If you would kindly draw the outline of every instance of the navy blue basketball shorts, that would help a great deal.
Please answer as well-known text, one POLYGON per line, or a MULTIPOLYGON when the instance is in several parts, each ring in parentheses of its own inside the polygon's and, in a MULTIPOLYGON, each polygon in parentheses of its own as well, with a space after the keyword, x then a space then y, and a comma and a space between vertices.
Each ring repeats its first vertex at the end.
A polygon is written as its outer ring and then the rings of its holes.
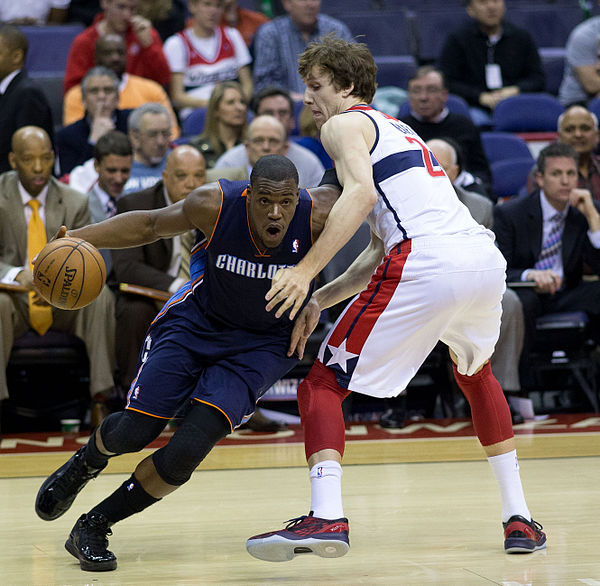
POLYGON ((257 400, 296 364, 297 358, 288 358, 286 354, 289 343, 289 334, 260 333, 228 328, 207 318, 194 297, 190 295, 185 301, 171 308, 152 324, 140 353, 137 376, 132 383, 128 394, 126 408, 160 418, 170 419, 191 401, 198 401, 215 407, 227 417, 232 429, 245 422, 255 410, 257 400))

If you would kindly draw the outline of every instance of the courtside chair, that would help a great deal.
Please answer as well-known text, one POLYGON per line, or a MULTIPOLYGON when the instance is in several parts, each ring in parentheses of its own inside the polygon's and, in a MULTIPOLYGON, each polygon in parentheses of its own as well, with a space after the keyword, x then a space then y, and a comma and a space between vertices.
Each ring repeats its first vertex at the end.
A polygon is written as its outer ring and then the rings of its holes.
POLYGON ((499 202, 505 199, 518 195, 526 184, 530 172, 534 164, 534 159, 531 156, 519 158, 496 161, 489 164, 492 176, 492 185, 493 191, 499 202))
POLYGON ((526 142, 521 138, 514 134, 506 132, 481 132, 481 139, 485 154, 490 164, 499 161, 511 159, 531 159, 533 165, 534 161, 533 157, 526 142))
POLYGON ((558 118, 564 111, 563 107, 555 96, 543 93, 524 93, 502 100, 497 106, 493 114, 493 130, 518 133, 537 132, 556 132, 558 118))

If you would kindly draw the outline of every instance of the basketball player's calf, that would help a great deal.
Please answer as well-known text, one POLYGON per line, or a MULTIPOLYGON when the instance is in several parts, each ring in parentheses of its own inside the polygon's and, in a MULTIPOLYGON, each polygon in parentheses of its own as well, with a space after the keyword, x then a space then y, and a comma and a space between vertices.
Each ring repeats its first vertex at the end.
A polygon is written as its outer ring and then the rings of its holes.
POLYGON ((474 429, 487 456, 498 483, 502 502, 502 517, 505 541, 504 548, 507 553, 529 553, 546 547, 546 537, 540 524, 533 520, 526 504, 520 478, 510 411, 501 387, 492 372, 489 361, 485 363, 481 369, 471 376, 461 375, 457 369, 453 358, 453 370, 455 379, 468 401, 471 408, 474 429))
POLYGON ((311 488, 311 509, 310 514, 290 520, 285 529, 257 535, 248 539, 246 545, 248 552, 255 557, 267 561, 289 561, 298 554, 313 554, 323 557, 340 557, 349 551, 348 520, 344 517, 341 499, 341 461, 345 445, 345 429, 341 403, 350 392, 338 386, 334 373, 317 360, 298 389, 298 403, 305 435, 305 451, 310 470, 311 488))

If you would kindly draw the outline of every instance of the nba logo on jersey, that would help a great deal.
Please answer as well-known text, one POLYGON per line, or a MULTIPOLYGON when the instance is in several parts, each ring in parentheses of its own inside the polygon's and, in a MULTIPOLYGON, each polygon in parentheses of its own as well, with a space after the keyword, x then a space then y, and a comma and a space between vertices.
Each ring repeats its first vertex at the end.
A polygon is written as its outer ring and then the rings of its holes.
POLYGON ((139 395, 140 388, 141 387, 137 386, 134 391, 132 399, 135 400, 137 399, 139 395))
POLYGON ((319 478, 323 477, 323 467, 318 467, 317 470, 317 478, 319 478))
POLYGON ((292 252, 294 253, 298 253, 299 247, 299 241, 298 239, 294 239, 292 243, 292 252))

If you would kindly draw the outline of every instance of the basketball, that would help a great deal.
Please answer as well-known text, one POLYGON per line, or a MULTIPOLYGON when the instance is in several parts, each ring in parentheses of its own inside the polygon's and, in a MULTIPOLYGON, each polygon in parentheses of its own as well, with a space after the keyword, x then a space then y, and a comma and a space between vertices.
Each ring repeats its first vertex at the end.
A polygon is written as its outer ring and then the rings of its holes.
POLYGON ((55 240, 47 244, 39 253, 34 265, 34 283, 43 298, 52 305, 60 309, 71 310, 79 309, 91 303, 100 293, 105 283, 106 277, 106 269, 104 261, 98 250, 91 244, 81 239, 69 237, 64 237, 55 240))

